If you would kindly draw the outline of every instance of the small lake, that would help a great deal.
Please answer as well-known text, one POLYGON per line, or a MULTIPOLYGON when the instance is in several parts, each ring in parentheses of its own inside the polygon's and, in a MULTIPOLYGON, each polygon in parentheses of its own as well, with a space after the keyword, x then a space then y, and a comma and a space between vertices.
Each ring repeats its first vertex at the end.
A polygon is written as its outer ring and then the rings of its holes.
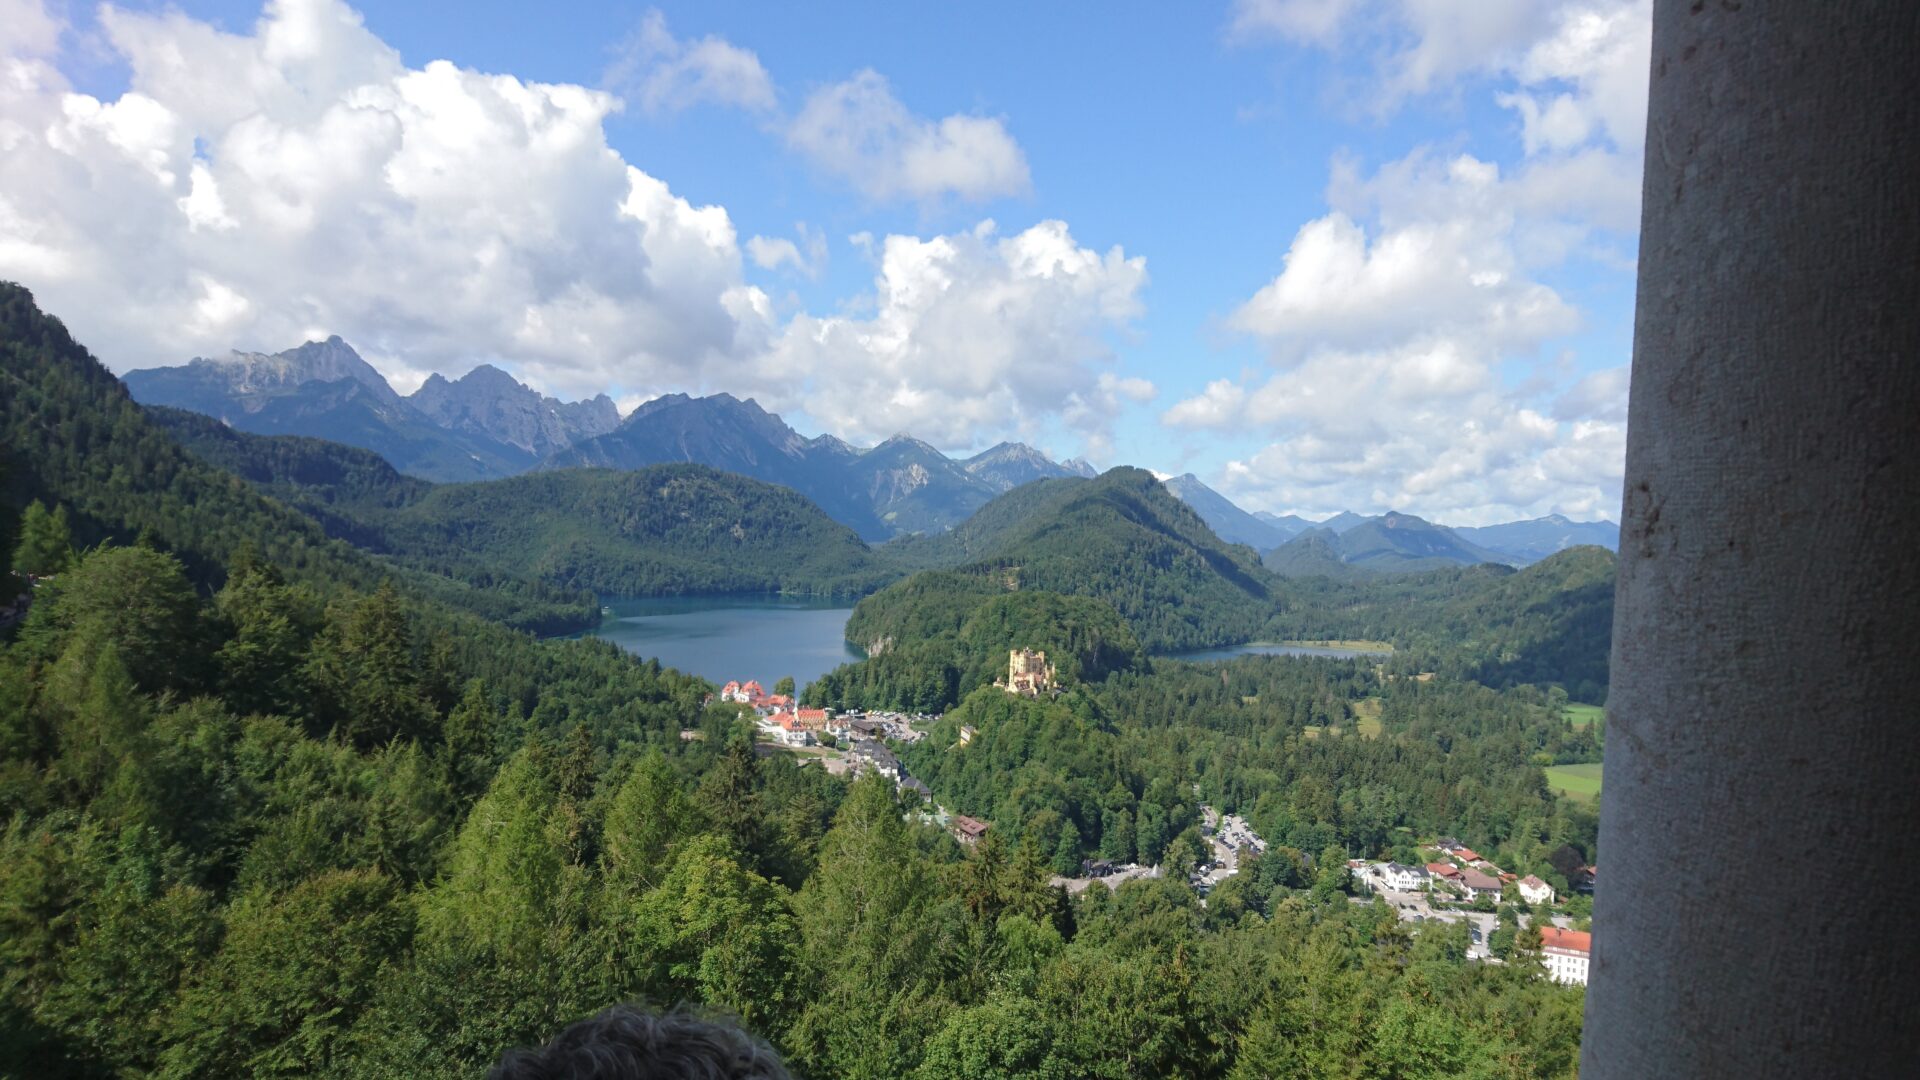
POLYGON ((759 680, 770 692, 777 678, 791 674, 800 688, 839 665, 865 658, 845 643, 844 630, 853 607, 847 600, 811 600, 770 596, 687 596, 658 598, 602 599, 611 612, 590 635, 603 638, 634 654, 721 685, 732 680, 759 680))
POLYGON ((1287 643, 1254 642, 1233 646, 1159 654, 1155 657, 1191 662, 1203 662, 1227 660, 1245 656, 1275 656, 1318 657, 1336 659, 1349 659, 1392 655, 1390 650, 1379 650, 1287 643))

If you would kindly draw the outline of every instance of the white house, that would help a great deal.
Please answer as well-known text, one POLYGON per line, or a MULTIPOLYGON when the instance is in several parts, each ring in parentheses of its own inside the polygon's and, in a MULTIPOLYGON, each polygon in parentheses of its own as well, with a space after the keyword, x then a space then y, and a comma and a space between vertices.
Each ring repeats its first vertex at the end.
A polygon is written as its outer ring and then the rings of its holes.
POLYGON ((1551 904, 1557 897, 1552 887, 1534 875, 1529 875, 1519 880, 1518 887, 1521 898, 1528 904, 1551 904))
POLYGON ((1545 925, 1541 929, 1542 963, 1552 981, 1564 984, 1587 985, 1591 951, 1591 933, 1578 932, 1545 925))
POLYGON ((1396 891, 1416 891, 1423 890, 1428 886, 1429 875, 1425 867, 1404 865, 1390 862, 1381 868, 1381 880, 1386 888, 1396 891))

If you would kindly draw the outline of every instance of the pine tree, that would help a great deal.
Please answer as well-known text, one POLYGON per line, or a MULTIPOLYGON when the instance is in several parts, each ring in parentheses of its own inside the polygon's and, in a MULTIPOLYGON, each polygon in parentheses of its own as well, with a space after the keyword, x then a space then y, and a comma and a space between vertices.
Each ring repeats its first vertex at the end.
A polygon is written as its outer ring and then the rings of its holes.
POLYGON ((705 803, 711 820, 736 848, 751 859, 758 860, 764 852, 765 823, 760 793, 761 767, 752 737, 744 733, 736 733, 704 784, 705 803))
POLYGON ((14 550, 12 566, 16 573, 41 576, 56 575, 68 569, 74 561, 71 533, 65 504, 57 505, 51 513, 40 501, 34 500, 28 506, 18 526, 19 540, 14 550))

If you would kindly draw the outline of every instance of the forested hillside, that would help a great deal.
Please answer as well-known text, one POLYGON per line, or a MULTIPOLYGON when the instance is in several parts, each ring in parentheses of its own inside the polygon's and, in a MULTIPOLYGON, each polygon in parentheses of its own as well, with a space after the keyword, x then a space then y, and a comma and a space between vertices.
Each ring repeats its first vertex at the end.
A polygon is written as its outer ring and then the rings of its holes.
MULTIPOLYGON (((735 1014, 808 1077, 1572 1076, 1577 1059, 1582 991, 1547 983, 1524 938, 1509 936, 1504 966, 1466 962, 1465 927, 1410 930, 1384 906, 1349 902, 1340 847, 1394 854, 1417 832, 1446 829, 1523 870, 1550 867, 1560 844, 1592 860, 1592 811, 1547 792, 1539 764, 1594 751, 1539 691, 1383 678, 1367 664, 1255 659, 1210 667, 1139 661, 1121 622, 1092 599, 1021 590, 925 620, 929 632, 1020 632, 1019 620, 1104 629, 1099 638, 1063 641, 1109 669, 1052 700, 974 693, 908 756, 952 808, 990 817, 988 840, 966 852, 877 776, 851 783, 755 750, 732 707, 702 708, 710 687, 590 641, 541 642, 454 604, 487 594, 373 560, 243 480, 186 455, 18 287, 0 286, 5 498, 16 569, 39 577, 24 624, 0 629, 0 1070, 19 1077, 463 1077, 613 1001, 690 1002, 735 1014), (1250 814, 1277 844, 1201 903, 1178 874, 1070 898, 1046 882, 1050 867, 1086 851, 1189 857, 1201 799, 1250 814), (975 746, 953 748, 959 723, 980 727, 975 746)), ((379 485, 339 460, 350 489, 379 485)))
POLYGON ((309 439, 244 435, 197 414, 165 409, 155 415, 182 444, 208 461, 250 480, 262 491, 313 516, 331 534, 409 566, 471 582, 523 575, 560 587, 616 596, 768 592, 860 596, 898 576, 858 538, 792 490, 696 465, 660 465, 636 470, 570 469, 467 484, 434 485, 400 474, 370 452, 309 439))
MULTIPOLYGON (((887 545, 888 555, 908 565, 948 568, 1006 589, 1033 589, 1090 597, 1110 605, 1132 626, 1143 647, 1154 651, 1233 643, 1252 639, 1264 630, 1280 602, 1276 580, 1260 566, 1256 552, 1220 541, 1198 516, 1144 470, 1120 467, 1092 479, 1064 478, 1031 483, 991 502, 950 533, 887 545)), ((884 594, 867 601, 869 613, 894 604, 884 594)))
MULTIPOLYGON (((184 451, 130 399, 122 385, 69 337, 62 323, 38 311, 26 289, 0 281, 0 443, 6 459, 0 499, 16 511, 35 499, 67 508, 76 545, 84 547, 107 541, 129 543, 141 536, 177 554, 196 584, 217 587, 234 552, 246 541, 297 580, 367 589, 396 572, 379 566, 342 543, 330 540, 317 525, 274 501, 259 497, 231 474, 205 465, 184 451)), ((551 632, 579 627, 595 616, 598 607, 592 596, 507 575, 482 583, 458 582, 433 575, 399 570, 409 589, 515 627, 551 632)))
POLYGON ((1602 547, 1579 547, 1560 552, 1518 571, 1492 564, 1418 574, 1339 582, 1323 578, 1288 582, 1296 602, 1277 621, 1277 628, 1289 638, 1385 640, 1396 644, 1393 667, 1400 672, 1434 671, 1499 687, 1525 683, 1562 685, 1575 700, 1602 704, 1606 693, 1611 636, 1616 556, 1602 547))
POLYGON ((1067 682, 1099 680, 1115 671, 1139 668, 1145 660, 1134 632, 1112 607, 1099 600, 1038 590, 1010 592, 986 578, 935 571, 919 574, 857 606, 847 626, 848 637, 869 652, 869 659, 832 670, 806 689, 809 703, 843 708, 855 706, 936 711, 1006 674, 1009 649, 1041 649, 1067 682))

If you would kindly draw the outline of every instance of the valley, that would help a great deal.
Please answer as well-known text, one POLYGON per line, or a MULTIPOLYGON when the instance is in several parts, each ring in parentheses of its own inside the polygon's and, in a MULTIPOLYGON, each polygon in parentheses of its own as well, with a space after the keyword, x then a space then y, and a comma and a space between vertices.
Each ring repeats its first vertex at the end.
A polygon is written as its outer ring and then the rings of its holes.
POLYGON ((695 1000, 732 1011, 812 1074, 912 1075, 1001 1015, 1023 1016, 1040 1042, 1098 1061, 1120 1032, 1154 1046, 1127 1075, 1227 1075, 1292 1014, 1342 1034, 1313 1053, 1330 1066, 1395 1010, 1455 1028, 1472 1054, 1568 1067, 1577 1048, 1580 990, 1546 978, 1522 925, 1585 925, 1591 902, 1575 888, 1600 856, 1595 794, 1604 725, 1567 702, 1604 702, 1613 555, 1599 546, 1560 550, 1519 569, 1498 562, 1342 576, 1283 577, 1144 469, 1029 477, 939 531, 874 543, 795 488, 693 462, 537 469, 495 479, 429 482, 371 451, 303 434, 258 435, 188 411, 143 406, 21 288, 0 284, 0 518, 15 568, 0 653, 0 922, 12 950, 0 1030, 12 1061, 92 1060, 126 1073, 236 1074, 265 1054, 427 1076, 469 1075, 512 1042, 615 997, 695 1000), (1363 893, 1348 853, 1400 864, 1458 840, 1557 896, 1413 923, 1363 893), (791 677, 799 702, 727 700, 726 681, 791 677), (1298 979, 1352 1008, 1272 998, 1298 979), (1161 867, 1074 891, 1093 866, 1161 867), (1518 1032, 1499 1019, 1517 1009, 1553 1022, 1518 1032), (830 753, 804 745, 816 729, 848 734, 830 753), (86 947, 39 931, 55 912, 86 947), (314 986, 336 987, 338 1006, 313 1012, 314 986), (870 718, 916 714, 906 730, 870 718))

